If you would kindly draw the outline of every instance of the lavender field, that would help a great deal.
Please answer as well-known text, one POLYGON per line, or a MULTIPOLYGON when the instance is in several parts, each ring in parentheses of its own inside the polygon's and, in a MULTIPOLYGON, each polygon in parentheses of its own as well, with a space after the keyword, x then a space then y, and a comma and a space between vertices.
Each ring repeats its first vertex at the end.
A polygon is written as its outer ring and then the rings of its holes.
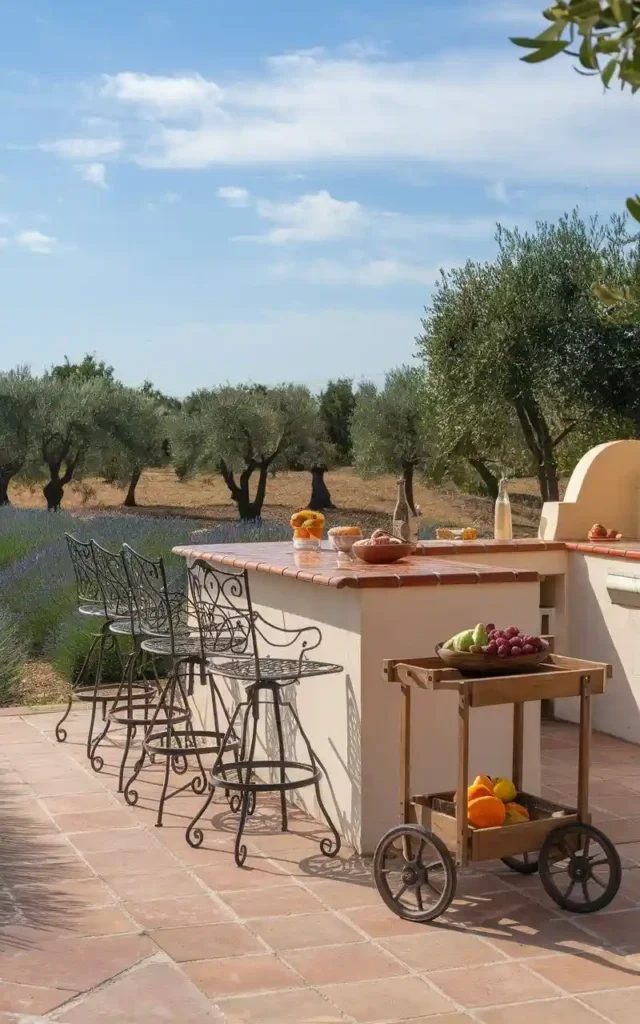
MULTIPOLYGON (((265 522, 259 525, 231 523, 204 530, 197 520, 122 515, 116 512, 81 515, 0 507, 0 705, 7 706, 19 700, 21 679, 40 662, 50 665, 58 677, 72 683, 90 642, 89 635, 94 626, 76 614, 75 585, 64 534, 69 532, 82 541, 92 539, 115 552, 125 541, 148 557, 165 556, 172 577, 184 571, 184 562, 170 554, 172 547, 195 538, 204 543, 223 543, 282 540, 291 534, 282 524, 265 522)), ((111 674, 120 672, 115 656, 106 668, 111 674)))

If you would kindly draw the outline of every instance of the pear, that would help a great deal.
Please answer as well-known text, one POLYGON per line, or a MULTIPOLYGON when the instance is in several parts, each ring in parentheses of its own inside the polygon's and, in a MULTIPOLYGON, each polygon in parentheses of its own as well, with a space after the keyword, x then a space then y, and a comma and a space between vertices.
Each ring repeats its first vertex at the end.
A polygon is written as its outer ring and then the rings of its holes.
POLYGON ((485 624, 479 623, 473 631, 473 645, 483 647, 489 643, 489 638, 484 625, 485 624))
POLYGON ((453 650, 457 652, 467 652, 474 642, 474 629, 467 629, 456 635, 453 640, 453 650))

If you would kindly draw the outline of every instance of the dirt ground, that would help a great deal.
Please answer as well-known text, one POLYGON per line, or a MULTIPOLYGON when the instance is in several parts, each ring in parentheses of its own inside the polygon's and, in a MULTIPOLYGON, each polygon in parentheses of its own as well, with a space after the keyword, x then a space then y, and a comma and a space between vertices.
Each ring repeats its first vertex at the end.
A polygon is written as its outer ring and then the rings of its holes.
MULTIPOLYGON (((223 480, 213 477, 199 477, 180 483, 171 469, 145 470, 137 488, 138 509, 122 509, 124 490, 90 478, 66 488, 63 509, 88 510, 119 508, 128 514, 146 514, 186 516, 209 522, 236 520, 237 514, 223 480)), ((387 526, 396 500, 396 486, 393 476, 381 476, 362 481, 349 467, 326 473, 326 480, 337 510, 327 513, 329 525, 358 523, 365 529, 387 526)), ((493 503, 487 498, 461 494, 456 490, 426 487, 417 483, 416 499, 422 510, 423 523, 450 526, 474 526, 486 534, 491 531, 493 522, 493 503)), ((265 519, 288 522, 291 512, 305 506, 310 497, 310 480, 309 473, 280 473, 269 481, 263 515, 265 519)), ((536 534, 539 513, 539 503, 534 480, 519 480, 512 483, 511 490, 515 533, 520 536, 536 534)), ((10 489, 11 502, 18 507, 44 507, 41 488, 14 487, 10 489)))

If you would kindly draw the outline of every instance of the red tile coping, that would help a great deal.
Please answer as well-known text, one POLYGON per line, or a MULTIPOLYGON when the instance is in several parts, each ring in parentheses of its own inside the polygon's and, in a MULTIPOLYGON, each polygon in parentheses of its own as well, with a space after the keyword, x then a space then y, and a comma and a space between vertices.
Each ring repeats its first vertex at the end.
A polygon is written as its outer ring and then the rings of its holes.
POLYGON ((534 570, 517 570, 479 564, 450 562, 436 558, 426 559, 420 555, 414 555, 392 565, 373 565, 362 562, 345 562, 338 559, 336 551, 323 549, 317 552, 295 552, 289 542, 218 545, 195 545, 174 547, 174 553, 186 558, 200 558, 211 563, 255 570, 331 587, 386 588, 405 586, 424 586, 489 583, 535 582, 540 578, 534 570))
POLYGON ((489 539, 477 539, 472 541, 452 540, 432 540, 420 543, 416 551, 416 555, 425 556, 439 555, 445 553, 487 553, 532 552, 564 550, 566 545, 564 541, 547 541, 537 538, 522 538, 509 541, 489 539))
POLYGON ((631 540, 625 541, 617 542, 566 541, 565 546, 568 550, 586 554, 609 558, 633 560, 640 560, 640 542, 631 540))

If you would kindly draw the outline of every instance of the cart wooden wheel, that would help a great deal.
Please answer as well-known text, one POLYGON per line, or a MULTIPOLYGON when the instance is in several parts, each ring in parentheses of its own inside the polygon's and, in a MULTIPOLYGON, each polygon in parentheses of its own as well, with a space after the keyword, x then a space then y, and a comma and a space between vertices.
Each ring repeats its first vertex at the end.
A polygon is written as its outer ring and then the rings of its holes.
POLYGON ((456 881, 456 871, 453 859, 444 843, 434 834, 417 824, 404 824, 391 829, 382 837, 375 851, 373 866, 377 889, 386 905, 401 918, 417 922, 427 922, 442 914, 449 905, 455 893, 456 881))
POLYGON ((512 870, 523 875, 529 875, 538 872, 538 855, 526 852, 516 856, 510 856, 501 858, 502 862, 512 870))
POLYGON ((602 909, 614 899, 621 882, 621 862, 617 850, 607 836, 592 826, 580 823, 571 823, 559 827, 547 835, 539 854, 539 870, 542 883, 549 896, 563 909, 578 913, 590 913, 602 909))

